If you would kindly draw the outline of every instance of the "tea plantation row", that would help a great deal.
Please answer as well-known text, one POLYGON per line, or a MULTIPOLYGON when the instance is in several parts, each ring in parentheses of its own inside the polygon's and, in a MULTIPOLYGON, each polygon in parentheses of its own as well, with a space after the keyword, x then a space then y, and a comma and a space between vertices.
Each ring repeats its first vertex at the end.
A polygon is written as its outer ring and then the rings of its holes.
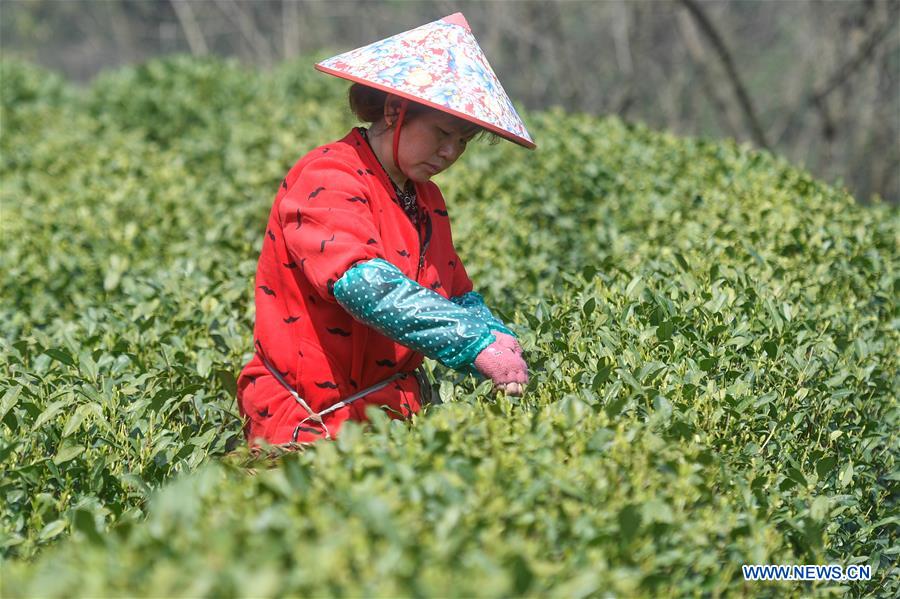
POLYGON ((230 62, 175 57, 109 73, 80 90, 33 66, 3 61, 0 154, 3 277, 0 294, 0 547, 3 597, 129 595, 180 596, 452 596, 881 595, 900 594, 898 491, 898 219, 896 210, 877 203, 868 209, 777 157, 729 142, 681 138, 617 120, 551 111, 524 115, 540 147, 534 154, 508 144, 477 144, 438 182, 447 197, 457 246, 479 291, 521 335, 532 379, 524 399, 490 397, 486 386, 432 364, 445 403, 402 423, 374 413, 371 427, 350 426, 338 441, 284 456, 269 468, 247 457, 234 398, 235 376, 251 352, 253 274, 269 207, 282 175, 306 150, 343 135, 351 126, 341 82, 312 72, 308 59, 259 75, 230 62), (872 564, 871 582, 749 583, 741 578, 743 564, 872 564))

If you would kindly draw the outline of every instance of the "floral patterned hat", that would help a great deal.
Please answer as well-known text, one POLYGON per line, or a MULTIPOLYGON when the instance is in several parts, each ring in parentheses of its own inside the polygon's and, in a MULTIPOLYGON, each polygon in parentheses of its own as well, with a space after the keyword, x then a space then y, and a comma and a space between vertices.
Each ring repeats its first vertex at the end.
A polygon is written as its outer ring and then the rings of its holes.
POLYGON ((444 18, 328 59, 314 65, 319 71, 375 88, 447 113, 476 124, 504 138, 530 149, 536 146, 473 35, 462 12, 444 18))

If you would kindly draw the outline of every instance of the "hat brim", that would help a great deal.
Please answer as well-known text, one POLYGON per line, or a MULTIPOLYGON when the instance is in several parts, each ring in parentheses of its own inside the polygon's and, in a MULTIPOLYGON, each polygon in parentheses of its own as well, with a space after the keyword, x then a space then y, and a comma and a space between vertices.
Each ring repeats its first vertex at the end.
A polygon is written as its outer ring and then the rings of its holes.
POLYGON ((536 149, 535 143, 489 123, 464 113, 399 90, 339 71, 315 63, 314 68, 324 73, 357 83, 410 100, 475 124, 505 139, 528 149, 536 149))

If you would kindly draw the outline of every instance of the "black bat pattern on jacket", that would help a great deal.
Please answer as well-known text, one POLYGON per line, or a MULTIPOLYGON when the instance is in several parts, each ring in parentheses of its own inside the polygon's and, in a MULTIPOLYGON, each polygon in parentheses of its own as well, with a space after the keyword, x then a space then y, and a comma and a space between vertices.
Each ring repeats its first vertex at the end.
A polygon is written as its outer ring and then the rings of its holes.
POLYGON ((257 410, 257 415, 262 418, 267 418, 271 416, 271 415, 268 410, 268 406, 267 406, 261 411, 257 410))
POLYGON ((296 262, 292 261, 287 263, 283 263, 283 267, 290 269, 294 269, 298 266, 296 262))
POLYGON ((282 188, 286 190, 288 189, 288 186, 286 182, 286 179, 283 179, 282 184, 282 188))
POLYGON ((333 234, 330 239, 322 240, 320 248, 320 253, 324 252, 325 247, 326 243, 331 242, 335 240, 335 234, 333 234))
POLYGON ((335 328, 326 328, 326 329, 329 333, 339 335, 345 337, 347 337, 351 335, 351 333, 342 329, 338 327, 333 327, 335 328))
POLYGON ((350 202, 359 202, 365 204, 369 203, 367 202, 369 201, 365 198, 357 196, 352 196, 354 197, 345 198, 350 202))
POLYGON ((316 197, 320 192, 326 189, 326 188, 320 186, 309 194, 308 199, 312 199, 316 197))
POLYGON ((262 290, 265 294, 270 296, 275 297, 276 295, 275 291, 264 285, 261 285, 257 287, 262 290))
POLYGON ((267 232, 268 237, 273 241, 275 241, 276 238, 273 232, 269 229, 267 232))
POLYGON ((295 230, 299 229, 301 226, 301 213, 299 208, 297 209, 296 210, 296 220, 297 224, 296 225, 295 230))
POLYGON ((410 255, 408 251, 404 249, 405 250, 396 250, 398 254, 404 257, 409 257, 410 255))
POLYGON ((325 389, 339 389, 338 385, 331 381, 326 381, 322 382, 316 382, 315 385, 320 388, 325 389))
POLYGON ((301 316, 289 316, 288 318, 284 318, 283 320, 286 324, 290 324, 300 320, 301 316))
POLYGON ((375 363, 380 366, 387 367, 395 367, 397 363, 389 359, 383 359, 381 360, 377 360, 375 363))
POLYGON ((448 212, 445 210, 439 209, 435 209, 434 212, 439 215, 442 216, 446 217, 448 216, 448 212))
POLYGON ((373 239, 375 238, 370 238, 367 242, 368 245, 377 244, 377 240, 373 239))
POLYGON ((425 229, 425 238, 423 244, 424 249, 423 254, 427 251, 428 246, 429 246, 433 231, 432 220, 430 215, 426 212, 424 213, 425 229))

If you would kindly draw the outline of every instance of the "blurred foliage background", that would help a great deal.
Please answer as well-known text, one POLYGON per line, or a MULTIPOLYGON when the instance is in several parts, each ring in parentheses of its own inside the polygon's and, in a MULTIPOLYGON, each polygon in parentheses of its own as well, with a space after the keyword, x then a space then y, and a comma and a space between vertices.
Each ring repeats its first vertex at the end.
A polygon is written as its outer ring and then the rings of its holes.
POLYGON ((703 137, 728 137, 782 154, 826 181, 846 188, 862 203, 877 195, 893 204, 900 200, 900 38, 897 28, 900 0, 759 2, 675 0, 497 2, 401 1, 180 0, 104 1, 4 0, 0 5, 0 49, 5 57, 22 58, 58 71, 75 81, 86 82, 104 68, 142 62, 157 55, 181 52, 232 57, 266 70, 287 59, 318 51, 339 53, 461 10, 512 98, 531 110, 560 106, 568 111, 616 115, 628 122, 639 121, 680 134, 703 137))

